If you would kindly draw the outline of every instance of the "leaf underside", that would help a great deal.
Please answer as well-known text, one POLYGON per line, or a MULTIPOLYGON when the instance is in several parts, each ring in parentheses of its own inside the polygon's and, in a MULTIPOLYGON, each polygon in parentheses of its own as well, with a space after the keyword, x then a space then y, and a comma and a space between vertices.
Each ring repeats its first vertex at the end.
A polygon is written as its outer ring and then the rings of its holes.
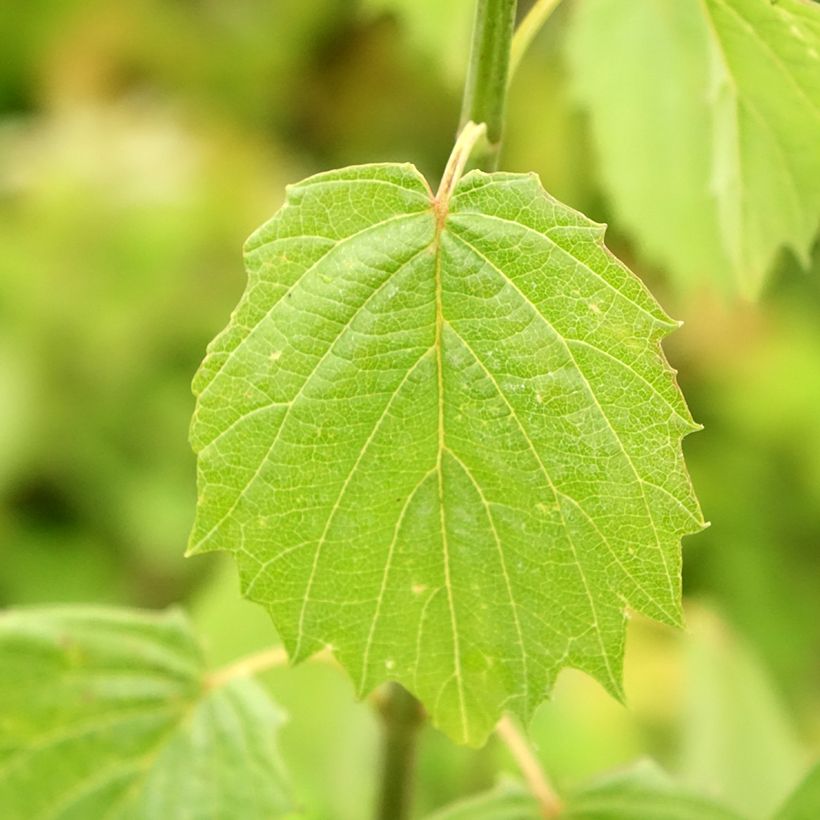
POLYGON ((0 614, 0 815, 6 820, 85 820, 89 818, 144 820, 180 817, 245 818, 261 820, 287 816, 293 807, 275 748, 275 733, 283 717, 261 688, 250 680, 236 680, 213 690, 206 687, 201 652, 186 621, 179 613, 155 614, 89 607, 40 608, 0 614))
POLYGON ((619 218, 639 240, 648 256, 664 265, 682 284, 709 282, 749 294, 757 294, 780 249, 786 245, 806 264, 820 221, 820 21, 820 4, 803 0, 662 0, 587 0, 576 9, 569 35, 569 54, 577 98, 589 109, 603 180, 619 218))
POLYGON ((603 228, 548 196, 534 175, 471 172, 457 184, 449 203, 436 203, 424 178, 410 165, 384 164, 355 167, 318 175, 289 188, 285 205, 245 246, 249 285, 226 330, 212 344, 193 385, 198 399, 191 432, 199 469, 199 499, 190 552, 230 549, 238 561, 244 594, 267 607, 294 661, 330 645, 362 695, 387 678, 401 682, 422 700, 435 723, 458 742, 481 744, 504 709, 528 719, 565 665, 585 670, 620 698, 626 606, 673 625, 680 622, 680 537, 703 526, 682 458, 680 438, 695 427, 658 343, 674 326, 639 281, 602 244, 603 228))

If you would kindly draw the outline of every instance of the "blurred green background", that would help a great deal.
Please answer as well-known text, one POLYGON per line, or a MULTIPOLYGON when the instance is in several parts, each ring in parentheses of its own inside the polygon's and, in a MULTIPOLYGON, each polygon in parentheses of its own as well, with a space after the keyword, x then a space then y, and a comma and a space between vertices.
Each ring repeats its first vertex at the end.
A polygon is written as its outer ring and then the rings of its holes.
MULTIPOLYGON (((0 605, 77 601, 160 607, 181 601, 202 629, 215 664, 277 641, 266 614, 239 598, 233 567, 218 556, 182 558, 195 501, 195 465, 186 438, 193 402, 188 385, 210 339, 224 325, 244 286, 240 244, 281 203, 285 184, 321 169, 355 162, 410 160, 432 179, 441 174, 456 128, 472 11, 471 0, 130 0, 33 0, 0 5, 0 605)), ((584 113, 571 100, 564 50, 568 3, 542 33, 512 86, 504 169, 537 171, 552 194, 609 225, 608 243, 647 282, 669 312, 687 323, 665 346, 703 432, 686 440, 686 454, 711 529, 684 544, 689 630, 681 635, 636 618, 629 634, 626 709, 577 673, 563 673, 553 700, 538 711, 531 732, 547 768, 561 787, 648 755, 681 779, 758 818, 776 806, 820 752, 820 252, 810 273, 784 252, 759 303, 735 301, 718 290, 675 282, 646 262, 613 216, 600 189, 584 113)), ((355 703, 349 683, 333 668, 307 666, 268 673, 267 682, 291 716, 281 743, 309 817, 353 819, 369 815, 378 769, 378 725, 368 704, 355 703)), ((496 741, 480 752, 455 748, 433 730, 425 730, 419 766, 419 812, 491 784, 511 763, 496 741)))

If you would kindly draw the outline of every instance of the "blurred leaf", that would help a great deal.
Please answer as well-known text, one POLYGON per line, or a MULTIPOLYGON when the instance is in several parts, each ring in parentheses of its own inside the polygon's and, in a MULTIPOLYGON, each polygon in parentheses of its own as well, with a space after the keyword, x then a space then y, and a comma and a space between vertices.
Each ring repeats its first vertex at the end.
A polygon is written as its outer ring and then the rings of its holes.
POLYGON ((514 781, 505 780, 489 792, 458 801, 451 805, 438 810, 428 816, 427 820, 540 820, 543 816, 536 801, 522 785, 514 781))
POLYGON ((236 680, 210 688, 200 650, 187 622, 177 611, 159 615, 129 610, 64 607, 10 611, 0 615, 0 813, 8 820, 28 820, 33 817, 74 818, 167 818, 183 816, 262 819, 285 816, 292 808, 274 740, 283 716, 254 681, 236 680))
POLYGON ((788 715, 761 666, 750 651, 744 647, 727 626, 706 610, 693 608, 688 614, 688 673, 686 679, 686 705, 681 717, 683 757, 680 776, 698 790, 718 796, 728 805, 753 817, 767 817, 792 789, 803 764, 803 755, 788 715))
POLYGON ((817 764, 809 773, 775 816, 774 820, 816 820, 820 815, 820 764, 817 764))
POLYGON ((699 796, 676 786, 653 762, 642 762, 627 771, 601 779, 570 797, 561 816, 564 820, 740 820, 739 816, 707 798, 699 796))
MULTIPOLYGON (((356 700, 349 680, 342 670, 329 663, 308 663, 297 667, 281 666, 273 668, 256 678, 290 717, 278 737, 278 744, 290 770, 290 778, 305 816, 314 820, 361 820, 366 813, 362 807, 373 805, 377 784, 379 727, 375 712, 370 703, 356 700)), ((267 611, 240 596, 234 561, 226 555, 219 556, 218 571, 197 593, 191 604, 191 616, 205 643, 208 658, 212 663, 224 664, 239 656, 261 651, 280 643, 267 611)), ((420 805, 426 796, 427 782, 419 779, 417 801, 420 805)), ((429 743, 423 743, 419 751, 422 760, 429 752, 429 743)), ((452 756, 453 746, 443 738, 452 756)))
POLYGON ((578 98, 589 108, 606 186, 622 220, 642 243, 649 258, 659 261, 684 284, 704 280, 739 287, 744 293, 756 293, 780 246, 787 245, 805 261, 820 218, 820 94, 820 5, 802 0, 645 0, 586 0, 577 7, 569 46, 578 98))
POLYGON ((409 165, 368 165, 320 174, 290 188, 286 205, 245 246, 250 283, 229 327, 214 341, 193 386, 198 396, 191 441, 199 456, 199 501, 190 552, 230 549, 238 559, 244 594, 268 607, 290 654, 298 661, 331 644, 362 694, 387 678, 401 681, 424 701, 434 723, 458 741, 480 746, 505 707, 528 719, 561 668, 575 665, 620 697, 626 603, 658 620, 679 623, 680 537, 702 526, 679 443, 695 427, 657 344, 675 326, 636 278, 603 247, 601 228, 545 194, 534 175, 469 173, 455 188, 444 225, 424 179, 409 165))
POLYGON ((795 261, 772 282, 765 301, 754 305, 724 305, 701 297, 689 304, 685 327, 671 338, 677 349, 669 354, 685 375, 686 394, 707 433, 687 441, 687 460, 711 527, 690 545, 686 563, 687 592, 706 595, 720 602, 721 610, 761 657, 787 701, 802 714, 801 733, 808 734, 807 716, 817 713, 812 704, 820 690, 820 601, 817 591, 820 563, 820 426, 817 422, 820 390, 817 368, 820 354, 820 252, 810 277, 798 269, 795 261))
MULTIPOLYGON (((667 775, 652 762, 644 761, 623 772, 598 779, 568 797, 560 816, 569 820, 742 820, 739 816, 707 798, 677 787, 667 775)), ((488 793, 460 801, 429 816, 429 820, 527 820, 539 820, 544 816, 535 800, 521 783, 505 781, 488 793)))

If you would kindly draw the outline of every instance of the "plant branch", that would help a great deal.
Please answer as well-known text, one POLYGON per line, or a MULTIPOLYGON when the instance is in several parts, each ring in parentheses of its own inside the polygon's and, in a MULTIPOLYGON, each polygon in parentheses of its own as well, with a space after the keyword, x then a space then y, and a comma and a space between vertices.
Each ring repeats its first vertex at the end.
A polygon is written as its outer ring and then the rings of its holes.
POLYGON ((562 0, 537 0, 515 31, 512 41, 509 69, 509 79, 513 77, 523 57, 537 34, 562 0))
POLYGON ((386 695, 378 702, 383 721, 383 756, 381 790, 377 812, 377 820, 406 820, 410 817, 415 767, 415 755, 418 733, 424 721, 424 714, 420 702, 398 683, 391 682, 386 685, 386 695))
POLYGON ((543 817, 551 820, 560 816, 562 809, 562 804, 527 739, 509 717, 504 716, 496 727, 496 732, 500 739, 505 743, 524 777, 529 789, 539 804, 543 817))
POLYGON ((462 127, 471 121, 486 124, 487 147, 481 159, 481 166, 486 170, 494 170, 497 166, 503 131, 511 47, 517 0, 477 0, 476 12, 470 60, 464 94, 461 119, 462 127))
MULTIPOLYGON (((284 647, 271 647, 243 657, 225 666, 215 670, 206 676, 205 683, 207 689, 218 688, 238 678, 249 677, 275 667, 286 665, 288 661, 288 656, 284 647)), ((310 659, 325 662, 333 662, 332 654, 328 651, 323 651, 315 655, 310 659)))

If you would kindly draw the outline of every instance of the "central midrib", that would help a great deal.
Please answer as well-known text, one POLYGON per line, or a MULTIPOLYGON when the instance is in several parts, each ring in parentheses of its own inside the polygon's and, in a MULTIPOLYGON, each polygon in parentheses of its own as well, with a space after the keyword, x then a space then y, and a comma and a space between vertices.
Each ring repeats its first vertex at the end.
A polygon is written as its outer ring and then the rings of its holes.
POLYGON ((437 463, 439 513, 443 558, 444 577, 451 619, 451 626, 453 638, 454 672, 458 694, 463 740, 469 738, 463 685, 458 627, 453 595, 444 501, 445 493, 443 469, 443 457, 445 446, 444 411, 445 407, 443 357, 443 318, 441 260, 441 237, 447 217, 448 199, 434 201, 434 211, 436 218, 436 231, 433 245, 435 256, 434 270, 435 288, 435 327, 434 346, 436 351, 438 404, 438 440, 437 463))

